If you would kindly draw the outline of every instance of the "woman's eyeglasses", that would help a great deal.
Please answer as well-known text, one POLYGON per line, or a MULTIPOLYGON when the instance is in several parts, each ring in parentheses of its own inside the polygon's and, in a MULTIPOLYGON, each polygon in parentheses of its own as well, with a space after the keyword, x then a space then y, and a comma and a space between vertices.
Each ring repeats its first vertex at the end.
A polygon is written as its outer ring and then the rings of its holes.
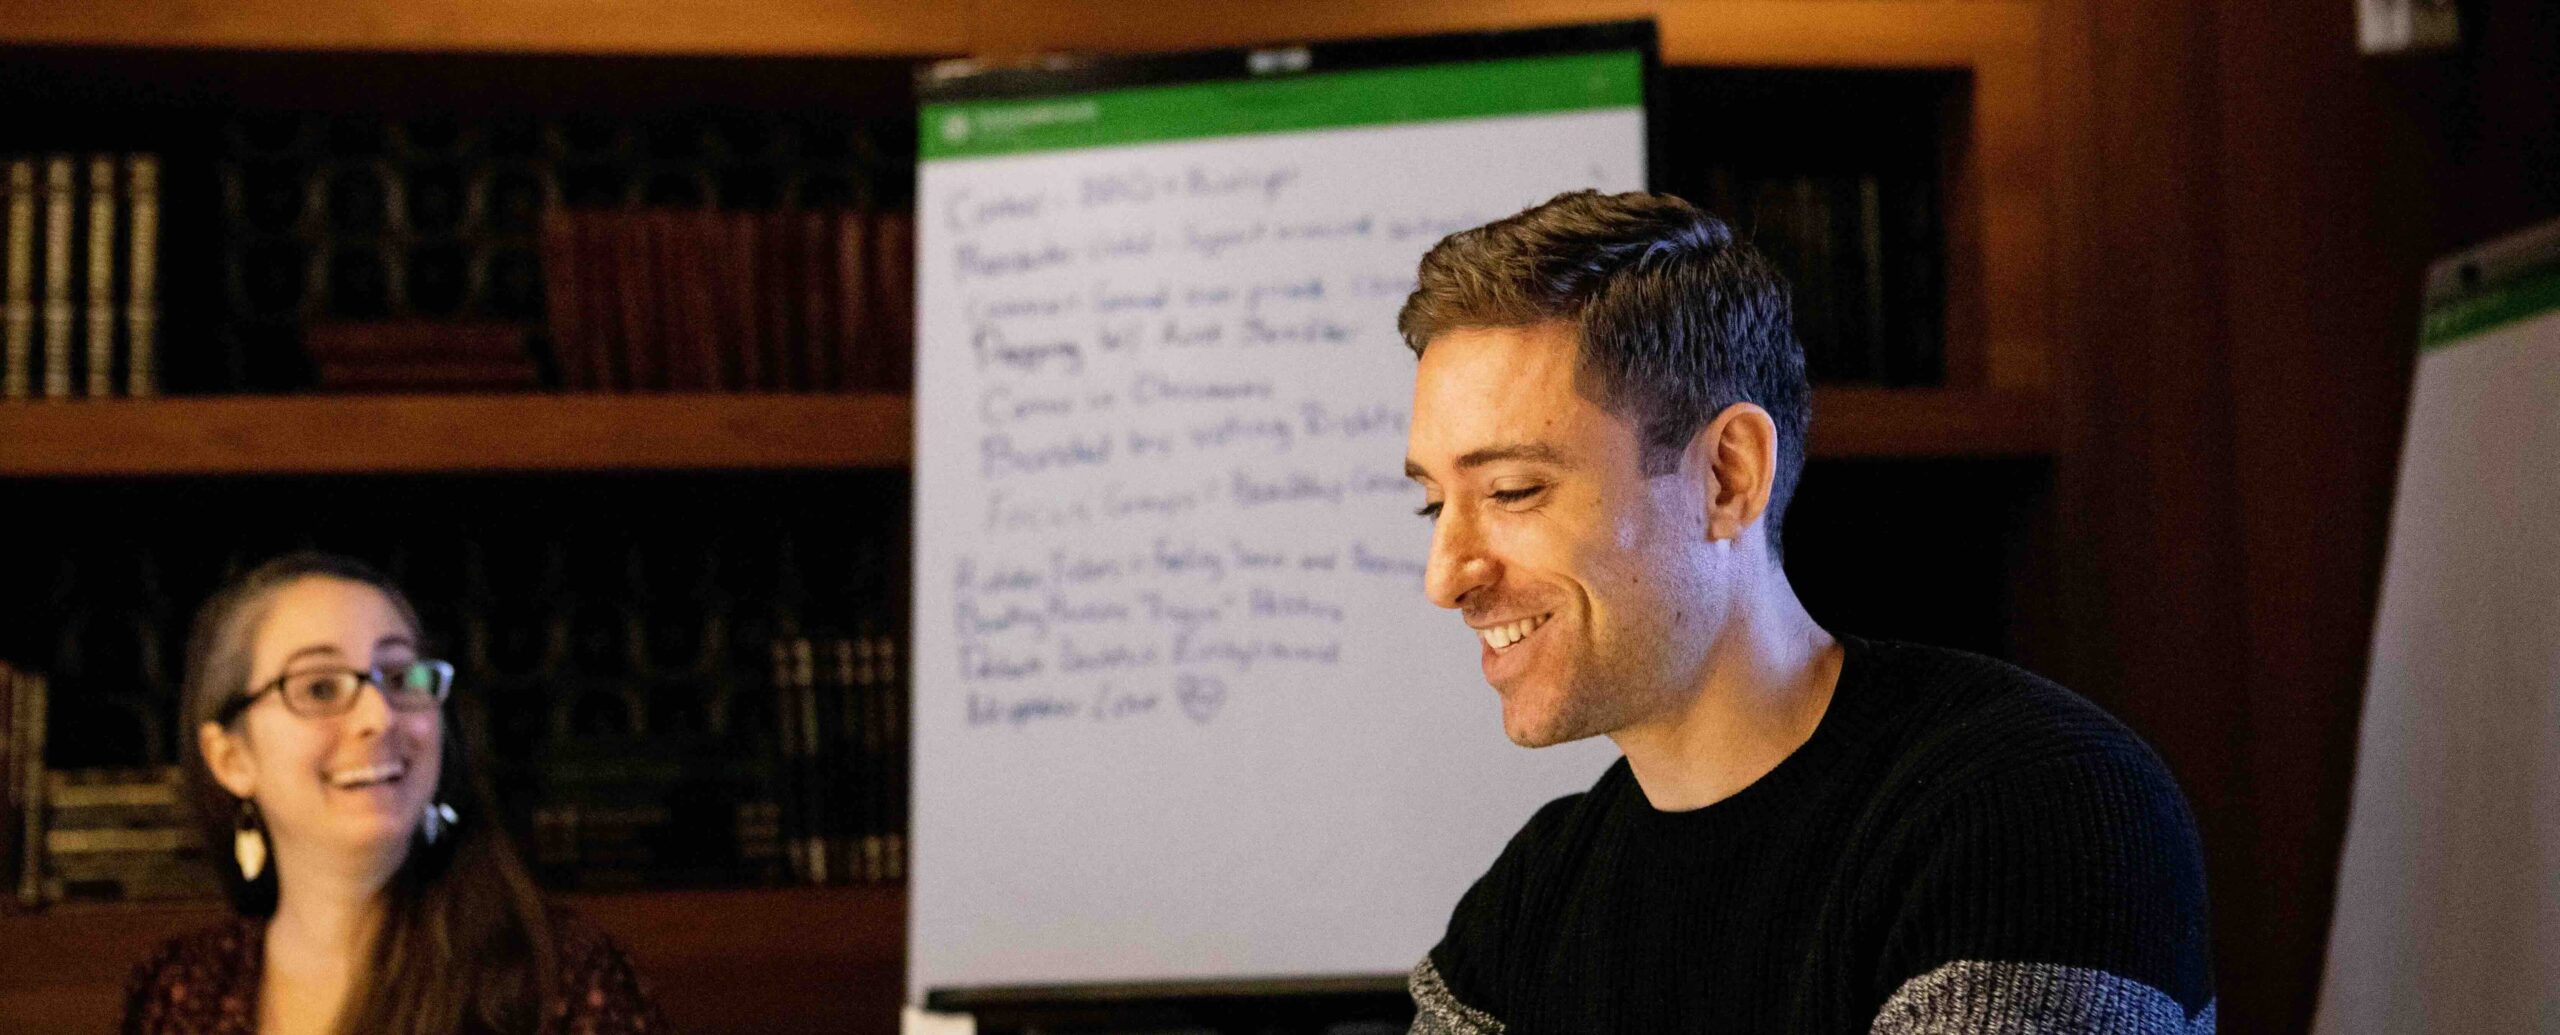
POLYGON ((435 709, 445 701, 452 685, 453 665, 441 660, 424 659, 362 670, 342 667, 313 669, 289 673, 248 694, 235 697, 219 709, 214 721, 226 725, 266 693, 277 693, 290 713, 303 718, 329 718, 344 715, 354 708, 364 686, 372 685, 381 691, 387 704, 395 710, 411 712, 435 709))

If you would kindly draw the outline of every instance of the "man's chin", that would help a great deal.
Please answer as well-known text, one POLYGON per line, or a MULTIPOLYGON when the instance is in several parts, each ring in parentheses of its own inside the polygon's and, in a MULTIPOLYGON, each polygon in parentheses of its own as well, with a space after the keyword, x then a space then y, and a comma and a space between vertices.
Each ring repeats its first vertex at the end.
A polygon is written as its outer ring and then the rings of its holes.
POLYGON ((1552 708, 1526 707, 1507 694, 1504 698, 1503 721, 1505 734, 1514 744, 1526 748, 1540 748, 1574 741, 1590 736, 1592 731, 1582 729, 1552 708))

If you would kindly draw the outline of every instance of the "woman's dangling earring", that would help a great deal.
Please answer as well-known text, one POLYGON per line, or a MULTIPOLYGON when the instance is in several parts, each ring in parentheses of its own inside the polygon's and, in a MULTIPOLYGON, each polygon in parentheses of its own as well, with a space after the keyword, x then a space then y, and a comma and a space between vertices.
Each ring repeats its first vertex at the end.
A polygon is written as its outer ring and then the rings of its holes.
POLYGON ((254 882, 262 875, 268 860, 268 850, 255 800, 243 798, 235 822, 234 857, 245 882, 254 882))
POLYGON ((458 823, 458 814, 450 804, 439 801, 430 804, 425 808, 421 824, 421 834, 427 844, 432 845, 439 840, 445 828, 458 823))

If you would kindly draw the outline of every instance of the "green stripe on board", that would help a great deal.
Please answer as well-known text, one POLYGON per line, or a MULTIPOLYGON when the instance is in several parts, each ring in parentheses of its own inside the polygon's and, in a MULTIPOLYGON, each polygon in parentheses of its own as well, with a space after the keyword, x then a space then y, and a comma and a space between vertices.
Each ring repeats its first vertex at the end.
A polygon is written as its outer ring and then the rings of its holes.
POLYGON ((919 116, 920 156, 926 160, 980 157, 1194 138, 1637 106, 1642 103, 1642 58, 1637 51, 1608 52, 1294 75, 1262 79, 1119 89, 1043 98, 953 102, 924 105, 919 116))
POLYGON ((2560 264, 2539 268, 2432 305, 2423 318, 2420 349, 2425 352, 2456 344, 2481 332, 2560 308, 2560 264))

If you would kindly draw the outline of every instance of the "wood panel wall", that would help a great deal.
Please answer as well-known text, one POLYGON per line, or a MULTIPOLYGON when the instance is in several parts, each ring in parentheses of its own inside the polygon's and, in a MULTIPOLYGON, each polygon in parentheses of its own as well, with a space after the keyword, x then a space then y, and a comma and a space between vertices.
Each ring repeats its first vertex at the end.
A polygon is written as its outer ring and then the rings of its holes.
POLYGON ((2353 769, 2356 727, 2414 344, 2419 277, 2429 257, 2560 213, 2560 10, 2528 0, 2466 3, 2466 45, 2449 54, 2369 58, 2356 54, 2352 4, 2331 0, 2225 4, 2202 0, 2074 3, 2054 41, 2057 74, 2087 87, 2056 104, 2070 160, 2057 232, 2073 243, 2063 271, 2071 364, 2062 477, 2068 540, 2089 545, 2072 556, 2069 681, 2103 699, 2160 747, 2187 786, 2207 838, 2224 1031, 2302 1032, 2312 1023, 2353 769))

